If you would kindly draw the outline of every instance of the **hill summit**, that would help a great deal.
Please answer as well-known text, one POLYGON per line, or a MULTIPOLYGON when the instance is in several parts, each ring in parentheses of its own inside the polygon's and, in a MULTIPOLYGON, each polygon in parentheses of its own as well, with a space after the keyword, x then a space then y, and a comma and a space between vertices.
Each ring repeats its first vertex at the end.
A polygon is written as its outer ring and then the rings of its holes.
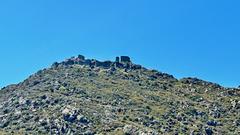
POLYGON ((147 69, 140 65, 134 64, 128 56, 116 57, 116 61, 100 61, 93 59, 86 59, 84 56, 80 55, 66 60, 62 62, 54 62, 51 67, 41 70, 31 76, 19 84, 6 86, 0 92, 0 134, 44 134, 69 135, 73 134, 92 135, 96 134, 101 135, 136 135, 183 134, 200 135, 204 134, 208 135, 217 134, 240 134, 240 89, 234 88, 225 88, 217 84, 206 81, 196 78, 185 78, 178 80, 171 75, 154 70, 147 69))

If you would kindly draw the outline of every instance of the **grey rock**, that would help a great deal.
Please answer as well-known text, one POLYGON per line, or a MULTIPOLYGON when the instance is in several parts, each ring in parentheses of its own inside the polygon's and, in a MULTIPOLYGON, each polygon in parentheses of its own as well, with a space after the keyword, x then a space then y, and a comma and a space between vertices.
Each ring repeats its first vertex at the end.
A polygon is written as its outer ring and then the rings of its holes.
POLYGON ((206 135, 213 135, 214 132, 213 132, 212 128, 205 128, 206 135))
POLYGON ((214 120, 210 120, 206 123, 210 126, 219 126, 222 125, 218 122, 214 120))
POLYGON ((90 122, 86 117, 82 115, 78 115, 77 118, 77 119, 81 124, 85 124, 86 125, 90 123, 90 122))

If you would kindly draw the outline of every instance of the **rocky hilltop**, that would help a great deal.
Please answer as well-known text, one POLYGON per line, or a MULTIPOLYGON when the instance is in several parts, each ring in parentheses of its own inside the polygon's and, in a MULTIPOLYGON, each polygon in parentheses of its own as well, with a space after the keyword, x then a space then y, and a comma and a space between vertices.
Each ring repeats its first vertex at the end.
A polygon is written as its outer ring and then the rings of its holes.
POLYGON ((92 135, 96 134, 103 135, 145 135, 174 134, 174 135, 183 134, 200 135, 204 134, 208 135, 219 134, 225 135, 230 134, 236 135, 240 134, 240 89, 236 88, 225 88, 217 84, 205 81, 195 78, 185 78, 178 80, 171 75, 154 70, 150 70, 140 65, 134 64, 129 57, 125 56, 117 57, 115 61, 106 61, 102 62, 94 59, 85 59, 84 56, 80 55, 66 60, 62 62, 56 62, 49 68, 41 70, 31 76, 19 84, 6 86, 0 92, 0 134, 46 134, 69 135, 73 134, 92 135))

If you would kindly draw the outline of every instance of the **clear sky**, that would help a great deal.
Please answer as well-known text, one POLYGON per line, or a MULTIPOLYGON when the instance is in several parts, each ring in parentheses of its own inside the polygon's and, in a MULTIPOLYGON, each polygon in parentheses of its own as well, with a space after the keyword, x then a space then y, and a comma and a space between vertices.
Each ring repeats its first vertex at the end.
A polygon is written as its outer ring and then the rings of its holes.
POLYGON ((48 67, 55 61, 60 61, 75 55, 82 54, 89 58, 94 58, 102 60, 114 60, 115 56, 122 55, 127 55, 131 56, 134 62, 145 66, 149 68, 169 73, 178 78, 191 76, 218 83, 225 86, 234 87, 240 85, 240 13, 240 0, 131 0, 122 0, 118 1, 114 0, 1 0, 0 5, 0 86, 1 87, 22 81, 30 75, 43 68, 48 67))

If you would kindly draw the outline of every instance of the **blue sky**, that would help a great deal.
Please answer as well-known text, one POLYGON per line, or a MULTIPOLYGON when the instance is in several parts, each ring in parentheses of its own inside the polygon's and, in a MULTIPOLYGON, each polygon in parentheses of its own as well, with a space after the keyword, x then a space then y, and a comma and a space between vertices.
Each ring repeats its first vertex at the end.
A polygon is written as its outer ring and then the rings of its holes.
POLYGON ((127 55, 131 56, 134 62, 141 64, 149 68, 172 74, 178 78, 190 76, 218 83, 225 86, 234 87, 240 85, 240 52, 240 16, 239 0, 198 0, 132 0, 123 0, 119 1, 107 0, 41 0, 37 1, 29 0, 8 0, 4 1, 0 1, 0 66, 0 87, 15 83, 22 81, 30 75, 43 68, 48 67, 55 61, 60 61, 75 55, 82 54, 90 58, 94 58, 102 60, 114 60, 115 56, 123 55, 127 55))

